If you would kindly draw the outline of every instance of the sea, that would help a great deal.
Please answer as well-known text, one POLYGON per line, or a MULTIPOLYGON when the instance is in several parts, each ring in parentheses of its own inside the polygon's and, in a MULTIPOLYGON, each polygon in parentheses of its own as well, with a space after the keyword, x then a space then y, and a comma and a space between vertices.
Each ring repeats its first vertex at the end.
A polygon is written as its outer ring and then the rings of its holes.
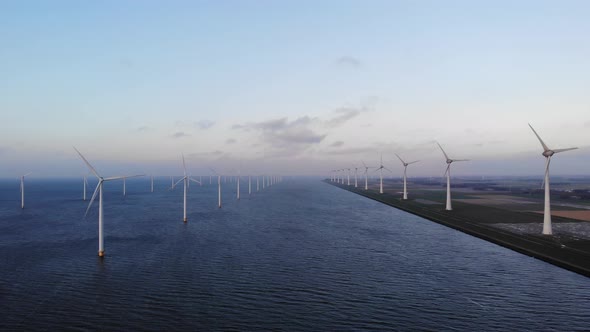
POLYGON ((183 222, 183 186, 170 190, 170 177, 157 177, 153 194, 148 178, 127 179, 126 197, 120 180, 104 183, 104 208, 105 258, 98 258, 98 201, 83 218, 97 180, 90 179, 87 202, 82 200, 82 179, 42 179, 32 176, 25 180, 25 209, 21 209, 18 179, 0 180, 0 331, 17 331, 309 331, 590 331, 590 278, 569 271, 390 207, 312 178, 291 178, 257 191, 255 178, 249 195, 247 177, 241 180, 240 200, 236 196, 236 182, 222 183, 222 209, 217 206, 217 183, 204 176, 202 185, 192 183, 188 189, 187 208, 188 223, 183 222))

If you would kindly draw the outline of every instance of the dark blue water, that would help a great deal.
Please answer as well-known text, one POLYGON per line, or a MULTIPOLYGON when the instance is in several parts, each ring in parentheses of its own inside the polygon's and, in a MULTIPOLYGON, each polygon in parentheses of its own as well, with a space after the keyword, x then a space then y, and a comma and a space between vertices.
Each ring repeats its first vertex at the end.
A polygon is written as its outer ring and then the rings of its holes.
POLYGON ((315 180, 292 180, 281 183, 248 197, 247 182, 242 182, 242 200, 235 201, 235 184, 224 184, 224 207, 217 209, 216 186, 192 186, 189 193, 188 224, 182 224, 182 190, 166 191, 170 179, 158 179, 155 193, 149 193, 149 179, 134 179, 127 182, 127 197, 123 198, 121 182, 105 184, 105 260, 97 258, 97 207, 83 220, 86 204, 81 199, 81 181, 30 179, 26 185, 26 209, 20 209, 18 180, 0 181, 0 330, 224 330, 421 330, 504 331, 509 330, 568 331, 590 329, 590 279, 447 228, 315 180))

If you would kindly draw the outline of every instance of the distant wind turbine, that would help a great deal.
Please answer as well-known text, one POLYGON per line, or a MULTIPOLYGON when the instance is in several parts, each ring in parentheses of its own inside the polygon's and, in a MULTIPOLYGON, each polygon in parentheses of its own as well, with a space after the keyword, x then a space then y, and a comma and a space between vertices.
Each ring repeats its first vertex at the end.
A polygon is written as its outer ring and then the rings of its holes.
POLYGON ((445 173, 447 180, 447 187, 446 210, 452 210, 451 195, 450 174, 450 170, 451 164, 454 162, 467 161, 470 159, 450 159, 445 152, 442 147, 438 142, 436 142, 439 147, 443 153, 445 158, 446 158, 447 167, 445 173))
MULTIPOLYGON (((103 258, 104 254, 104 246, 103 223, 103 184, 105 181, 109 181, 121 179, 125 178, 125 176, 121 176, 104 178, 100 176, 94 168, 74 146, 74 149, 82 159, 92 173, 97 177, 99 181, 88 206, 84 217, 86 217, 98 193, 99 199, 99 213, 98 217, 99 229, 99 247, 98 256, 103 258)), ((142 176, 144 175, 137 175, 133 176, 126 176, 129 177, 133 177, 142 176)))
POLYGON ((179 180, 175 183, 173 184, 172 189, 179 183, 183 181, 184 186, 183 205, 183 220, 186 224, 187 220, 187 194, 188 184, 192 181, 197 183, 201 183, 200 182, 187 175, 185 162, 184 155, 182 155, 183 169, 183 171, 184 177, 179 180))
POLYGON ((407 166, 418 162, 418 160, 406 163, 399 155, 395 153, 395 154, 404 166, 404 174, 403 178, 404 184, 403 189, 404 187, 403 195, 403 199, 406 200, 407 200, 407 166))
POLYGON ((218 208, 221 208, 222 206, 221 186, 221 175, 215 171, 215 170, 211 168, 211 171, 215 174, 217 175, 218 189, 218 208))
POLYGON ((87 176, 85 174, 83 177, 83 201, 86 201, 87 186, 88 186, 87 176))
POLYGON ((566 151, 577 149, 577 147, 560 149, 550 149, 543 141, 537 133, 529 123, 529 126, 541 144, 544 150, 542 154, 546 159, 546 163, 544 181, 545 192, 544 203, 544 218, 543 229, 542 234, 547 235, 552 235, 551 211, 550 204, 550 184, 549 169, 551 158, 554 154, 566 151))
POLYGON ((383 169, 387 170, 391 172, 391 170, 390 170, 383 165, 382 156, 381 154, 380 165, 375 171, 379 171, 380 173, 380 194, 383 194, 383 175, 382 173, 383 169))
POLYGON ((361 161, 365 169, 364 176, 365 174, 365 190, 368 190, 368 171, 370 167, 366 166, 366 164, 362 161, 361 161))
POLYGON ((30 172, 26 174, 21 176, 20 179, 20 184, 21 202, 21 209, 24 209, 24 178, 32 173, 30 172))

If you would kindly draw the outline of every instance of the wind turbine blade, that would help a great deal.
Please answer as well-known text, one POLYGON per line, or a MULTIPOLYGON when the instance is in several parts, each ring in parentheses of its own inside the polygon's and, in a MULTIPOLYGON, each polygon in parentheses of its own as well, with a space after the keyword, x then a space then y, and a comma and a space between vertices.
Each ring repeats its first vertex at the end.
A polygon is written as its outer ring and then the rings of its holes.
POLYGON ((470 159, 454 159, 451 161, 455 162, 468 161, 470 161, 470 159))
POLYGON ((402 164, 406 164, 405 163, 400 156, 396 153, 394 153, 397 157, 402 163, 402 164))
POLYGON ((443 176, 443 178, 447 176, 448 173, 450 168, 450 164, 448 164, 448 165, 445 172, 443 176))
POLYGON ((94 168, 86 159, 73 145, 74 150, 75 150, 79 155, 83 160, 92 173, 97 177, 100 178, 100 176, 94 168))
POLYGON ((171 189, 175 188, 176 184, 177 185, 187 177, 184 177, 182 178, 172 185, 171 189))
POLYGON ((421 160, 417 160, 415 161, 414 161, 407 163, 408 165, 416 163, 420 161, 421 160))
POLYGON ((193 178, 189 178, 189 180, 195 182, 199 184, 201 184, 201 182, 193 178))
POLYGON ((530 123, 528 124, 531 129, 534 133, 540 142, 544 150, 545 151, 546 151, 550 150, 540 137, 534 129, 530 124, 530 123))
POLYGON ((364 167, 367 168, 366 163, 365 165, 364 161, 361 161, 364 167))
POLYGON ((29 172, 24 175, 22 176, 25 177, 29 175, 33 173, 31 172, 29 172))
POLYGON ((183 165, 184 175, 186 178, 186 168, 184 155, 182 153, 182 159, 183 165))
POLYGON ((437 142, 436 142, 439 147, 443 153, 445 157, 447 160, 450 159, 445 152, 441 145, 437 142))
POLYGON ((545 176, 543 177, 542 188, 544 188, 545 184, 545 180, 549 171, 549 167, 551 159, 552 158, 547 158, 545 173, 545 176))
POLYGON ((113 180, 124 179, 137 177, 146 176, 144 175, 132 175, 130 176, 123 176, 109 177, 102 179, 105 181, 109 181, 113 180))
POLYGON ((573 147, 573 148, 555 149, 553 151, 554 153, 558 153, 572 150, 578 149, 577 147, 573 147))
POLYGON ((384 169, 392 173, 393 173, 391 170, 385 167, 382 168, 384 169))
POLYGON ((100 180, 99 181, 99 182, 95 189, 95 190, 90 201, 86 211, 84 215, 84 217, 85 219, 95 199, 102 182, 104 181, 100 180))

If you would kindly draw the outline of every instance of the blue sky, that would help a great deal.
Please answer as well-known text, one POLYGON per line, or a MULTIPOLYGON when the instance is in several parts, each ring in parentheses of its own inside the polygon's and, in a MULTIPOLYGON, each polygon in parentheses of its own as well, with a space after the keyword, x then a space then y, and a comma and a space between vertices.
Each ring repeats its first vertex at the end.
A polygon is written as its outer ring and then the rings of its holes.
POLYGON ((240 167, 252 172, 280 169, 289 174, 324 174, 329 169, 376 162, 381 152, 391 168, 400 168, 392 152, 423 161, 413 174, 435 176, 444 171, 442 156, 432 141, 437 140, 454 156, 474 159, 455 168, 454 175, 543 174, 541 147, 526 124, 530 122, 552 148, 578 146, 579 150, 562 154, 552 164, 553 174, 586 174, 590 160, 590 1, 145 1, 5 1, 0 4, 0 170, 0 177, 12 177, 31 170, 40 176, 77 175, 85 170, 70 146, 74 145, 107 174, 134 172, 165 174, 179 172, 179 154, 184 153, 195 174, 214 167, 228 171, 240 167))

